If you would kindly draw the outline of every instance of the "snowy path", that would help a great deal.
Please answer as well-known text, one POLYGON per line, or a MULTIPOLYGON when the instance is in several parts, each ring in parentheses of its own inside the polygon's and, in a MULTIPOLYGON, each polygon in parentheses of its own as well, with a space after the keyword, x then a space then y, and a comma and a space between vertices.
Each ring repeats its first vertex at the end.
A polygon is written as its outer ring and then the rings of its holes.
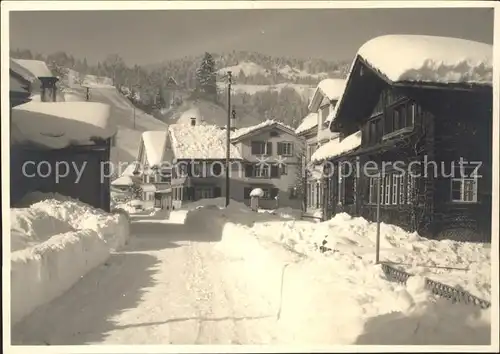
MULTIPOLYGON (((12 329, 12 344, 44 344, 57 345, 104 344, 264 344, 273 342, 272 331, 276 324, 276 310, 249 289, 239 275, 240 261, 226 258, 214 249, 218 235, 211 235, 180 223, 146 220, 138 220, 132 223, 133 235, 124 250, 111 256, 107 263, 91 272, 65 294, 37 311, 12 329)), ((180 217, 180 210, 175 216, 180 217)))

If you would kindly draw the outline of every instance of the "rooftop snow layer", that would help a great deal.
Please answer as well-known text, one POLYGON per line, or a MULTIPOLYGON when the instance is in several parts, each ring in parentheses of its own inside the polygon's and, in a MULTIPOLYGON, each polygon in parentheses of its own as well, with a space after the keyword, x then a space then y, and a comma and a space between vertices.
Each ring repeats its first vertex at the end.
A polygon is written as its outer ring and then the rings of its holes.
POLYGON ((302 121, 295 131, 296 135, 307 131, 317 126, 318 122, 318 114, 313 112, 309 114, 305 117, 304 117, 302 121))
POLYGON ((417 35, 385 35, 373 39, 362 45, 358 52, 359 56, 375 69, 378 70, 390 80, 394 82, 409 81, 443 83, 463 83, 492 84, 493 62, 493 45, 458 38, 417 35))
POLYGON ((111 182, 112 185, 119 186, 132 186, 134 183, 133 178, 129 176, 124 175, 120 177, 119 177, 111 182))
POLYGON ((168 133, 165 129, 165 131, 146 131, 142 133, 142 138, 144 145, 145 152, 148 164, 150 167, 157 166, 161 165, 163 161, 163 157, 165 150, 168 137, 168 133))
POLYGON ((261 123, 251 126, 238 129, 231 134, 231 140, 235 140, 241 138, 241 137, 259 130, 268 127, 276 125, 286 130, 291 130, 289 131, 294 132, 293 128, 275 120, 269 120, 269 119, 261 123))
POLYGON ((356 149, 361 145, 361 132, 359 131, 355 133, 350 135, 341 141, 334 139, 323 145, 311 156, 311 163, 318 163, 323 161, 340 155, 356 149))
POLYGON ((345 86, 346 80, 342 79, 333 79, 329 78, 323 80, 318 84, 318 88, 323 94, 325 96, 330 100, 337 100, 342 94, 344 90, 345 86))
MULTIPOLYGON (((195 126, 189 126, 181 124, 174 124, 169 126, 170 137, 174 155, 176 160, 185 159, 195 159, 199 160, 216 159, 226 159, 226 131, 222 130, 218 127, 213 125, 199 124, 195 126)), ((240 153, 234 145, 230 145, 230 157, 233 159, 241 159, 240 153)))
POLYGON ((35 77, 39 78, 40 77, 54 77, 54 76, 44 61, 36 60, 14 59, 12 60, 15 62, 25 69, 35 77))
POLYGON ((110 123, 110 106, 105 104, 92 102, 35 102, 31 101, 13 108, 12 113, 12 124, 15 128, 12 135, 12 140, 16 142, 29 142, 55 149, 62 148, 72 145, 92 144, 92 138, 110 138, 116 131, 116 127, 110 123))

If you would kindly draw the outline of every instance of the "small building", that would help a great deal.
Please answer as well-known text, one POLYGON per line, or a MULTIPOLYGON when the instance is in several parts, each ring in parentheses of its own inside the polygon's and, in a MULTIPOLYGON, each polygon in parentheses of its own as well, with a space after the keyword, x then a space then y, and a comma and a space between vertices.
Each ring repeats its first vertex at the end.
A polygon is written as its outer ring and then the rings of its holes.
POLYGON ((322 146, 313 156, 313 162, 323 164, 329 177, 326 190, 328 203, 324 206, 326 218, 343 211, 375 221, 378 189, 381 194, 380 216, 383 222, 394 224, 429 237, 440 237, 450 232, 466 233, 469 241, 489 240, 491 236, 492 170, 492 98, 493 50, 491 45, 456 38, 410 35, 387 35, 370 40, 361 47, 353 61, 344 92, 329 120, 331 131, 339 134, 339 140, 322 146), (345 170, 346 166, 353 169, 350 173, 345 170))

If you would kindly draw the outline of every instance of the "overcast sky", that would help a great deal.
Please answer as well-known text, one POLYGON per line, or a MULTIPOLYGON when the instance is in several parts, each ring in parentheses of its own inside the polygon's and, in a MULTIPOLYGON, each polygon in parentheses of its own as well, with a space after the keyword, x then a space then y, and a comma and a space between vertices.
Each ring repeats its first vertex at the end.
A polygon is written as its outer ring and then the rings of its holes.
POLYGON ((399 33, 450 36, 493 43, 493 9, 443 9, 385 9, 369 10, 365 9, 235 10, 108 11, 66 11, 12 12, 10 19, 10 34, 11 48, 24 48, 36 53, 48 54, 60 50, 79 58, 86 57, 90 64, 103 59, 110 53, 119 53, 128 65, 157 63, 167 59, 200 54, 206 51, 217 52, 236 50, 250 50, 272 55, 282 55, 302 58, 313 57, 337 60, 350 60, 364 42, 378 35, 399 33))

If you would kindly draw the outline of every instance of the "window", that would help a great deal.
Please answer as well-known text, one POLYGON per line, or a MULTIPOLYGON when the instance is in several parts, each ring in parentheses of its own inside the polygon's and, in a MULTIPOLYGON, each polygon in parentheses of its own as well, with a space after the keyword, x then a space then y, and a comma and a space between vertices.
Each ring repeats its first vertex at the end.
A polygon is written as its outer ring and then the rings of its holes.
POLYGON ((278 142, 277 147, 277 151, 278 155, 287 156, 293 156, 293 143, 289 142, 278 142))
POLYGON ((268 142, 267 143, 263 141, 252 141, 251 144, 251 151, 252 155, 271 155, 272 153, 272 143, 268 142))
POLYGON ((270 136, 272 137, 276 137, 279 136, 279 132, 273 130, 273 131, 270 132, 270 136))
POLYGON ((211 169, 212 175, 216 177, 220 176, 222 172, 222 164, 218 162, 216 162, 212 164, 211 169))
POLYGON ((252 190, 253 189, 249 187, 245 187, 244 190, 244 199, 250 199, 250 194, 252 190))
POLYGON ((254 177, 261 178, 269 178, 270 176, 270 167, 272 166, 266 165, 256 165, 254 169, 254 177))
POLYGON ((262 189, 264 193, 262 198, 265 199, 271 199, 271 190, 266 188, 267 189, 262 189))
POLYGON ((287 175, 288 173, 288 166, 286 164, 282 164, 281 166, 280 164, 280 175, 287 175))
POLYGON ((453 202, 466 203, 476 203, 477 201, 478 187, 477 178, 453 178, 451 181, 451 199, 453 202))
POLYGON ((385 175, 384 182, 385 188, 384 201, 384 205, 389 205, 391 200, 390 198, 391 192, 391 190, 390 175, 385 175))
POLYGON ((289 199, 294 200, 292 199, 297 199, 298 197, 298 192, 296 187, 290 187, 289 190, 289 199))
POLYGON ((402 177, 399 175, 393 174, 392 177, 392 203, 393 205, 397 205, 398 204, 398 200, 399 194, 398 195, 399 179, 402 177))
POLYGON ((398 179, 399 183, 399 204, 401 204, 401 205, 405 203, 405 191, 404 176, 402 175, 400 175, 398 179))

